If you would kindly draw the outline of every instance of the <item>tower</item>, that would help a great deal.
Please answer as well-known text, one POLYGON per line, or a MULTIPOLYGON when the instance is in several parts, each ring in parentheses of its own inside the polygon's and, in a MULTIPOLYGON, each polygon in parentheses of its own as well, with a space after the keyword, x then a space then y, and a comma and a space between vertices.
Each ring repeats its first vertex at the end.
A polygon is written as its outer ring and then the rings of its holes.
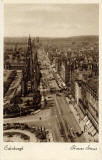
POLYGON ((37 88, 36 83, 36 77, 37 63, 37 53, 35 43, 33 45, 30 37, 30 36, 29 34, 28 42, 28 46, 26 56, 26 69, 27 79, 27 83, 29 87, 29 88, 32 93, 35 92, 36 88, 37 88))
POLYGON ((71 67, 70 62, 71 61, 67 60, 65 62, 65 82, 67 86, 70 86, 71 76, 71 67))
POLYGON ((70 51, 68 52, 67 53, 67 59, 65 61, 65 82, 68 87, 70 87, 71 81, 71 51, 70 51))
POLYGON ((34 45, 31 40, 30 36, 29 34, 28 43, 26 55, 25 67, 24 68, 22 71, 22 95, 24 95, 24 96, 29 93, 33 93, 31 94, 33 98, 33 106, 36 110, 37 109, 40 107, 41 97, 39 89, 38 91, 38 86, 40 82, 40 71, 38 63, 37 50, 35 42, 34 45))
POLYGON ((32 44, 30 35, 29 33, 28 44, 28 49, 30 52, 32 44))
POLYGON ((21 86, 21 92, 24 97, 27 93, 27 81, 26 72, 26 68, 23 68, 22 71, 22 79, 21 84, 22 88, 21 86))

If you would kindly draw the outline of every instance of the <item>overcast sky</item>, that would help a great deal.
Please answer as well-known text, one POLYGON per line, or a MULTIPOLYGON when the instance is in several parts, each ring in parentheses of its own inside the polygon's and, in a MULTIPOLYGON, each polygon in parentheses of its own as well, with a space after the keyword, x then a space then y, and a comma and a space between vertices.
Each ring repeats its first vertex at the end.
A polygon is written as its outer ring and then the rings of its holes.
POLYGON ((28 4, 15 4, 5 4, 4 11, 4 35, 12 37, 13 36, 27 36, 30 34, 31 36, 50 37, 66 37, 82 35, 98 35, 99 28, 99 24, 98 17, 99 19, 98 12, 98 5, 96 4, 28 4))

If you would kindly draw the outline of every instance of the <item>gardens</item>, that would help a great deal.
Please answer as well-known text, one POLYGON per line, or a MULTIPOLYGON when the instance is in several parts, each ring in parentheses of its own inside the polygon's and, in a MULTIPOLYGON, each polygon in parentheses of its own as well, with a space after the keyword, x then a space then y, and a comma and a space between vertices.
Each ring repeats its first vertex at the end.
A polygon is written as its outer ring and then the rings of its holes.
POLYGON ((4 124, 4 141, 9 142, 9 141, 12 142, 10 141, 16 142, 18 141, 31 142, 29 141, 34 142, 45 142, 50 141, 49 136, 49 131, 42 126, 29 126, 28 124, 22 123, 6 123, 8 124, 4 124))

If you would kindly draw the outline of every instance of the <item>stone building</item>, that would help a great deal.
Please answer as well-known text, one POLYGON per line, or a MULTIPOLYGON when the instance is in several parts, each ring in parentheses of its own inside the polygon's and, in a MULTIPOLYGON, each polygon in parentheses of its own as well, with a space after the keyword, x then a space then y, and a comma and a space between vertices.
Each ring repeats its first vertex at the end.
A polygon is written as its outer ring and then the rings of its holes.
POLYGON ((99 118, 98 113, 99 115, 98 99, 97 95, 94 90, 94 89, 89 86, 89 84, 81 80, 77 80, 75 83, 75 98, 77 103, 84 114, 85 115, 87 115, 90 120, 97 131, 98 131, 98 122, 99 118))

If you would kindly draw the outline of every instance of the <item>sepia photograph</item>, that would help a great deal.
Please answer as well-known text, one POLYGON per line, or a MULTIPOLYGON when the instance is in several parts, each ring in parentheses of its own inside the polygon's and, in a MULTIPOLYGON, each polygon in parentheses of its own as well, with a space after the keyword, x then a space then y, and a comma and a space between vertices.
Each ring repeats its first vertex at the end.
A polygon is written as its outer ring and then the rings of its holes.
POLYGON ((99 4, 57 4, 39 4, 41 3, 25 4, 16 4, 10 3, 12 4, 4 4, 4 37, 3 44, 4 42, 3 55, 4 60, 3 67, 3 142, 64 142, 68 143, 77 142, 87 143, 92 142, 99 142, 99 4))

